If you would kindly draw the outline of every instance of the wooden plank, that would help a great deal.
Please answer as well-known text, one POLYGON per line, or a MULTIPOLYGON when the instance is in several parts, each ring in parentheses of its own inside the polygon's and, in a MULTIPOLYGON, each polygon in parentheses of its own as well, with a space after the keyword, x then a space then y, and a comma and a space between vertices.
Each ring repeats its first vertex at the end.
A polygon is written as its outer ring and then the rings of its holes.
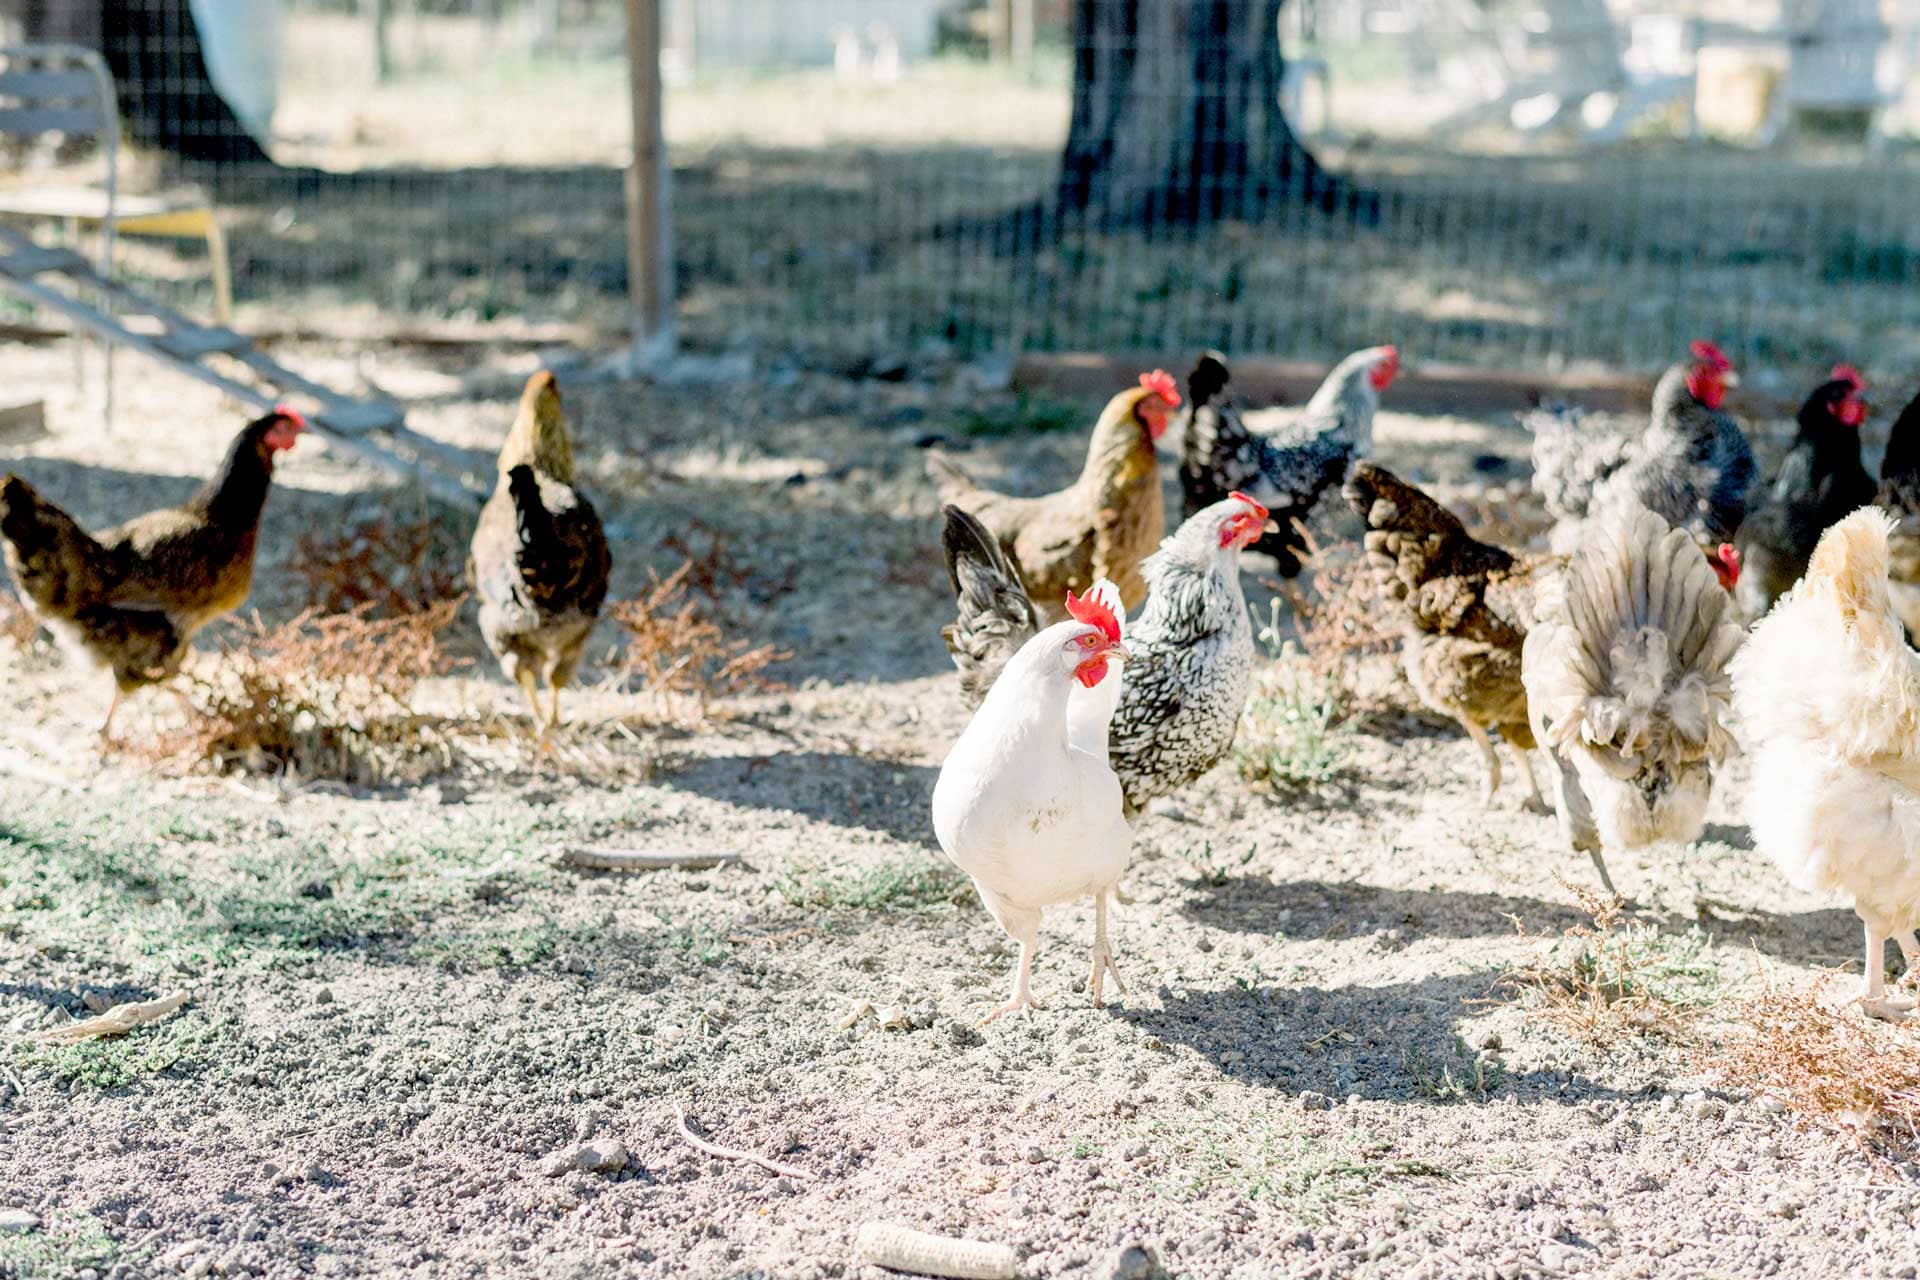
POLYGON ((154 339, 157 345, 182 359, 195 359, 210 354, 232 354, 251 346, 250 340, 230 330, 195 326, 187 329, 168 331, 154 339))
MULTIPOLYGON (((1541 373, 1408 363, 1389 391, 1385 402, 1392 410, 1422 413, 1520 411, 1544 396, 1607 412, 1645 411, 1652 389, 1652 380, 1628 375, 1590 374, 1555 376, 1541 373)), ((1099 399, 1135 382, 1140 372, 1164 367, 1182 381, 1195 353, 1135 352, 1117 355, 1089 353, 1030 354, 1017 360, 1013 379, 1016 389, 1099 399)), ((1304 403, 1319 385, 1332 365, 1255 356, 1229 357, 1233 391, 1242 406, 1304 403)))
MULTIPOLYGON (((189 376, 213 386, 240 402, 262 412, 272 408, 282 397, 261 388, 236 381, 194 360, 181 358, 161 347, 153 336, 134 333, 110 316, 86 303, 31 280, 0 276, 0 284, 36 303, 67 315, 77 324, 109 342, 127 346, 189 376)), ((463 485, 430 468, 410 465, 390 452, 355 437, 327 430, 320 426, 331 448, 402 478, 417 480, 427 491, 449 503, 471 510, 478 506, 476 495, 463 485)))

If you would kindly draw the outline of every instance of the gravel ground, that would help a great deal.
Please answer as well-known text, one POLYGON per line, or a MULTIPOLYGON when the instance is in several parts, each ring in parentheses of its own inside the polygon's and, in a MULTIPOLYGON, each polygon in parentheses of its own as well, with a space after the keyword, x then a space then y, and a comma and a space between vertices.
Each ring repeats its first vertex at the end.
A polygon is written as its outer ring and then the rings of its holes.
MULTIPOLYGON (((500 735, 516 696, 483 661, 421 691, 478 745, 411 786, 172 774, 92 739, 108 690, 41 647, 0 646, 0 1027, 0 1275, 873 1276, 852 1252, 857 1226, 876 1219, 1017 1246, 1024 1276, 1914 1276, 1920 1190, 1913 1173, 1701 1074, 1696 1053, 1655 1036, 1576 1040, 1499 982, 1584 918, 1567 887, 1592 873, 1509 788, 1483 812, 1475 749, 1456 732, 1417 715, 1377 715, 1333 733, 1326 781, 1276 792, 1224 765, 1141 823, 1115 941, 1130 992, 1097 1011, 1079 991, 1092 917, 1085 905, 1049 913, 1035 978, 1044 1012, 978 1027, 1003 985, 1014 950, 937 854, 925 812, 938 761, 965 719, 936 630, 947 600, 916 442, 934 433, 973 444, 972 466, 1036 488, 1074 466, 1076 433, 970 438, 1008 405, 965 381, 860 383, 777 369, 722 387, 601 384, 568 390, 593 491, 615 532, 619 594, 679 559, 667 538, 721 538, 739 573, 720 604, 735 633, 793 649, 784 690, 725 700, 701 723, 663 716, 593 675, 559 751, 543 759, 500 735), (187 990, 186 1010, 127 1038, 62 1050, 33 1036, 90 1008, 187 990), (556 854, 578 844, 744 854, 738 865, 643 874, 570 871, 556 854), (710 1140, 786 1163, 805 1177, 699 1154, 678 1135, 677 1108, 710 1140)), ((1702 843, 1611 862, 1642 923, 1693 952, 1707 1003, 1859 960, 1851 912, 1790 890, 1753 852, 1724 785, 1702 843)), ((202 390, 126 361, 118 432, 106 435, 70 395, 67 351, 43 346, 0 355, 11 385, 49 394, 57 433, 6 460, 89 522, 184 496, 238 420, 202 390)), ((414 422, 486 462, 531 357, 392 359, 375 368, 314 348, 286 354, 344 386, 364 376, 420 402, 414 422)), ((308 442, 285 465, 266 517, 255 603, 272 622, 302 604, 286 568, 299 532, 411 503, 308 442)), ((1524 483, 1526 438, 1506 422, 1384 416, 1378 453, 1457 500, 1524 483)), ((145 694, 125 709, 129 742, 172 724, 172 700, 145 694)))

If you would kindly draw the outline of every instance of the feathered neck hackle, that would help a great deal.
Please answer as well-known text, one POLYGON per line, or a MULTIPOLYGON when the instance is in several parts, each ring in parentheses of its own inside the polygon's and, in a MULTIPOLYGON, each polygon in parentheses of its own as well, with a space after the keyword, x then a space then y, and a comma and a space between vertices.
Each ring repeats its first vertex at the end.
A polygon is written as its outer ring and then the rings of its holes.
POLYGON ((1088 449, 1079 482, 1098 490, 1110 475, 1112 469, 1127 461, 1151 463, 1155 456, 1153 441, 1136 414, 1141 401, 1154 393, 1143 387, 1132 387, 1112 397, 1096 422, 1090 437, 1088 449))
POLYGON ((551 372, 543 370, 533 375, 525 386, 514 423, 498 457, 498 472, 504 476, 515 466, 527 464, 543 475, 564 484, 572 484, 574 477, 573 452, 556 380, 551 372))

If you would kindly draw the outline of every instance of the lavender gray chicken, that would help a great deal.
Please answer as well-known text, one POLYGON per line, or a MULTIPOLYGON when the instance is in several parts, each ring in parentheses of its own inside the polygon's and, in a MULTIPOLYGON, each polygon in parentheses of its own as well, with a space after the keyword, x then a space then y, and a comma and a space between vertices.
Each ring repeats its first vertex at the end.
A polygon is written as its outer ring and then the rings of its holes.
MULTIPOLYGON (((1207 772, 1230 749, 1250 686, 1254 638, 1239 578, 1240 552, 1272 528, 1267 508, 1246 494, 1235 494, 1191 516, 1142 566, 1149 590, 1141 614, 1127 629, 1128 663, 1120 700, 1109 730, 1110 764, 1121 781, 1127 818, 1207 772)), ((970 706, 977 706, 1011 656, 1038 630, 1036 609, 1003 552, 976 520, 948 505, 943 540, 950 576, 958 598, 957 620, 942 630, 970 706)))
POLYGON ((1187 517, 1240 491, 1269 508, 1278 531, 1258 539, 1252 549, 1274 557, 1283 577, 1297 576, 1306 548, 1295 522, 1304 525, 1325 494, 1338 489, 1353 461, 1370 453, 1373 419, 1382 394, 1399 371, 1399 357, 1394 346, 1367 348, 1347 356, 1330 373, 1300 414, 1263 430, 1248 421, 1224 394, 1231 378, 1223 355, 1210 351, 1202 354, 1188 376, 1188 408, 1182 424, 1180 477, 1187 517))
POLYGON ((1649 424, 1636 430, 1607 425, 1589 415, 1558 406, 1523 416, 1523 421, 1533 432, 1533 485, 1557 523, 1552 538, 1555 551, 1567 555, 1580 545, 1588 521, 1612 517, 1637 506, 1653 511, 1674 526, 1688 529, 1703 546, 1731 541, 1742 523, 1757 471, 1751 446, 1738 424, 1723 408, 1726 390, 1739 382, 1729 359, 1712 343, 1699 340, 1691 345, 1689 358, 1671 366, 1655 386, 1649 424))

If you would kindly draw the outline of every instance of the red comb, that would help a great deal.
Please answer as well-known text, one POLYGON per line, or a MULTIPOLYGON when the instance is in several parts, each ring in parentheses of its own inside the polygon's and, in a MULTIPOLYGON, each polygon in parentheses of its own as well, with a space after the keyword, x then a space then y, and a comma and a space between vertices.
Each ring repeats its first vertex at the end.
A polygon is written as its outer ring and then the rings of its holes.
POLYGON ((307 429, 308 425, 306 418, 302 413, 290 405, 283 403, 274 405, 273 413, 292 422, 299 429, 307 429))
POLYGON ((1830 380, 1847 382, 1857 391, 1865 389, 1864 377, 1857 368, 1849 364, 1842 363, 1834 366, 1830 374, 1830 380))
POLYGON ((1230 494, 1230 499, 1243 503, 1250 507, 1260 519, 1265 520, 1269 514, 1268 508, 1252 497, 1240 491, 1235 491, 1230 494))
POLYGON ((1733 364, 1716 344, 1705 340, 1697 340, 1691 344, 1690 350, 1692 355, 1699 360, 1720 369, 1730 369, 1733 364))
POLYGON ((1121 638, 1121 626, 1113 611, 1099 598, 1091 594, 1084 598, 1078 597, 1069 589, 1066 600, 1066 609, 1075 620, 1083 624, 1098 627, 1104 634, 1109 643, 1118 643, 1121 638))
POLYGON ((1176 407, 1182 402, 1174 378, 1163 369, 1157 369, 1149 373, 1141 374, 1139 380, 1141 386, 1162 399, 1171 407, 1176 407))

